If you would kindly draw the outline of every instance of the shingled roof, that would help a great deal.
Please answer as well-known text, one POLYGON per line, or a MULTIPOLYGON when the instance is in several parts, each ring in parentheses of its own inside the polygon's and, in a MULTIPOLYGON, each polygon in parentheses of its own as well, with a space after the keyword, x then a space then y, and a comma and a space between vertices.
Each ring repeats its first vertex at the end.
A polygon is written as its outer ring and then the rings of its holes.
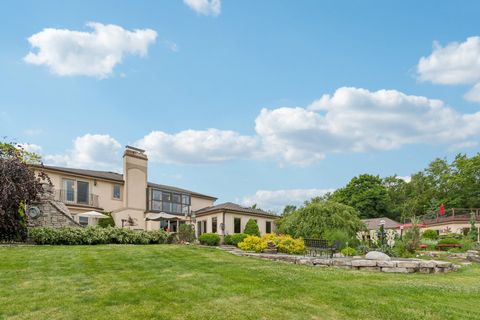
MULTIPOLYGON (((56 166, 46 166, 46 165, 42 167, 47 170, 56 171, 76 175, 83 176, 87 176, 93 178, 101 179, 124 183, 123 174, 118 173, 109 171, 102 171, 82 169, 60 167, 56 166)), ((148 186, 151 187, 173 192, 184 193, 191 194, 189 195, 210 199, 215 200, 218 198, 185 189, 175 187, 156 183, 148 182, 148 186)), ((41 170, 41 166, 34 165, 41 170)))
POLYGON ((362 218, 362 222, 364 222, 367 227, 368 230, 375 230, 379 228, 380 222, 383 220, 385 222, 384 227, 386 229, 394 229, 400 226, 400 223, 389 218, 385 217, 381 218, 363 219, 362 218))
POLYGON ((231 202, 227 202, 216 205, 208 207, 195 211, 195 215, 199 216, 219 211, 230 211, 243 213, 253 215, 259 215, 273 217, 278 217, 277 215, 270 213, 260 209, 256 209, 249 207, 245 207, 231 202))

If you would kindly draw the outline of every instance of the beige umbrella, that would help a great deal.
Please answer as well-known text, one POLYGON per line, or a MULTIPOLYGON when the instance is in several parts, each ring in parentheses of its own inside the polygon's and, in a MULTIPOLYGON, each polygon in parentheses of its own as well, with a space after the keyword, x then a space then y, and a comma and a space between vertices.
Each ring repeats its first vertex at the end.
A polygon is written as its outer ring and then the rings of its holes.
POLYGON ((76 215, 79 216, 84 217, 97 218, 101 219, 104 218, 109 218, 108 216, 99 212, 95 211, 89 211, 82 213, 76 215))

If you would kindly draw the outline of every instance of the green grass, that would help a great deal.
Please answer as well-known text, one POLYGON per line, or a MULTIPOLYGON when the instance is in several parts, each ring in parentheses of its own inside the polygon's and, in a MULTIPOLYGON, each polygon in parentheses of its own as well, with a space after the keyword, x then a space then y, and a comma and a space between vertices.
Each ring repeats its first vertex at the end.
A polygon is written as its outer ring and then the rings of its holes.
POLYGON ((384 274, 287 264, 234 256, 217 249, 169 245, 131 246, 125 245, 106 245, 102 246, 0 246, 0 319, 291 319, 480 319, 480 266, 468 266, 456 273, 427 275, 417 274, 384 274))

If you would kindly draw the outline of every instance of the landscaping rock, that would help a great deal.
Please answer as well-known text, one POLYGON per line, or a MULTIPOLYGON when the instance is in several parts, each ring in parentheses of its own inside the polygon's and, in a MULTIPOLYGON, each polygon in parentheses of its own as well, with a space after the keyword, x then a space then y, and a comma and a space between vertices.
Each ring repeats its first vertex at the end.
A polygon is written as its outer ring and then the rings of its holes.
POLYGON ((384 253, 377 251, 370 251, 372 252, 368 252, 365 256, 365 259, 370 260, 391 260, 391 258, 387 255, 384 253))
POLYGON ((392 268, 386 267, 382 268, 381 269, 382 272, 391 273, 407 273, 409 272, 407 268, 403 268, 395 267, 392 268))
POLYGON ((377 261, 377 265, 378 267, 382 267, 393 268, 397 266, 395 261, 377 261))
POLYGON ((419 261, 397 261, 397 267, 404 268, 418 268, 419 266, 419 261))
POLYGON ((373 260, 352 260, 351 265, 354 267, 376 267, 377 263, 377 261, 373 260))
POLYGON ((427 260, 429 261, 420 261, 419 263, 419 267, 422 268, 434 268, 436 266, 436 262, 431 260, 427 260))

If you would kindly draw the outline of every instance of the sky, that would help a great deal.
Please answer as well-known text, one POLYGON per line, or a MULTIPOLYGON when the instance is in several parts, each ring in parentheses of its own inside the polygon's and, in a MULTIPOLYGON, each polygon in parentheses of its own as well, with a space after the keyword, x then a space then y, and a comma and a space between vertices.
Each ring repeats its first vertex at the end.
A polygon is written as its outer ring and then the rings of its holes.
POLYGON ((478 26, 479 1, 343 1, 289 0, 242 1, 224 0, 114 1, 15 1, 0 2, 0 135, 42 155, 45 164, 98 170, 121 171, 121 157, 126 144, 145 149, 149 157, 149 181, 176 186, 218 197, 217 203, 228 201, 279 211, 287 204, 295 204, 344 186, 353 176, 365 173, 406 177, 421 170, 437 157, 452 160, 457 153, 476 154, 480 148, 480 30, 478 26))

